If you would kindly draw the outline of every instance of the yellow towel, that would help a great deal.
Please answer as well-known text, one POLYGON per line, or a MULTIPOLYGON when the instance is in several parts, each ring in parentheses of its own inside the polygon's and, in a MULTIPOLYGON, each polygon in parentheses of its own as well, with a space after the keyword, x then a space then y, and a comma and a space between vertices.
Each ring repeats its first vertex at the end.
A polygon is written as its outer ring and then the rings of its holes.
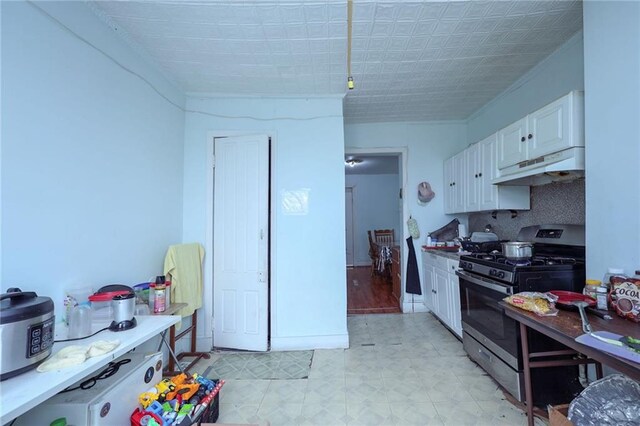
POLYGON ((181 309, 178 313, 182 316, 187 316, 192 315, 194 311, 202 306, 203 297, 202 292, 203 285, 202 272, 202 262, 204 255, 204 248, 198 243, 193 243, 189 244, 170 245, 165 258, 164 269, 164 273, 171 282, 171 302, 182 303, 188 303, 187 307, 181 309))

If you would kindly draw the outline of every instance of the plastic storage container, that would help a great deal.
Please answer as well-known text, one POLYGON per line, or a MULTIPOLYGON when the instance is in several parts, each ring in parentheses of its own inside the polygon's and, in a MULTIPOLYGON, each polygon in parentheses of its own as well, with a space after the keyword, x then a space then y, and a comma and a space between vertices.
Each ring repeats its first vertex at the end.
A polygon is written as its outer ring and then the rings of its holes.
POLYGON ((583 293, 588 296, 592 297, 592 298, 596 300, 598 287, 602 286, 601 285, 601 281, 597 280, 588 279, 584 288, 583 293))
POLYGON ((602 285, 597 288, 596 298, 597 308, 598 309, 603 310, 607 310, 608 308, 608 292, 607 288, 603 285, 602 285))

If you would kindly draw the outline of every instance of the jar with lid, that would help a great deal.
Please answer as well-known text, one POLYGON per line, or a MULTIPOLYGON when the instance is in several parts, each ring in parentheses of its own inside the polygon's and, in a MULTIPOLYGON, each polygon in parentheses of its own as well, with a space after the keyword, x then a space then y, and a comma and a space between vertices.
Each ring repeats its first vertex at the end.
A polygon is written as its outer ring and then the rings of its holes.
POLYGON ((610 291, 611 289, 611 278, 616 277, 620 277, 627 278, 622 268, 608 268, 608 270, 604 277, 602 282, 605 287, 610 291))
POLYGON ((607 310, 608 308, 608 293, 607 289, 604 285, 597 287, 596 298, 596 305, 597 309, 602 310, 607 310))
POLYGON ((597 290, 601 285, 601 281, 597 280, 588 279, 584 288, 583 293, 588 296, 593 297, 591 298, 596 299, 597 295, 597 290))

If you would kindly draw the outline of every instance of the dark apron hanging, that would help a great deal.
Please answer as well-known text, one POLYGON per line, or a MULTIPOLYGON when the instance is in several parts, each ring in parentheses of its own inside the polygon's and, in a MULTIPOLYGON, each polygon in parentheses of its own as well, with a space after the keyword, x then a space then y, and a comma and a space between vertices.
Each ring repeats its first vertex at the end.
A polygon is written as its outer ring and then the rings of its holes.
POLYGON ((412 237, 406 239, 409 251, 408 256, 407 267, 406 288, 406 292, 408 293, 420 295, 422 294, 419 276, 417 260, 412 237))

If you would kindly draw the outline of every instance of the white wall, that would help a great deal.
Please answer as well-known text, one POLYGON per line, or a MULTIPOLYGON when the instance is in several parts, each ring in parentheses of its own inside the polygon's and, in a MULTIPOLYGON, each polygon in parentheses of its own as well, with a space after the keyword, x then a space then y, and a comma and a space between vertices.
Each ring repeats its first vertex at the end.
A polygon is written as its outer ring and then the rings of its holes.
MULTIPOLYGON (((403 190, 407 200, 408 210, 403 212, 403 233, 399 236, 402 241, 409 237, 406 225, 406 221, 411 214, 417 220, 421 234, 420 241, 414 242, 422 282, 422 275, 420 257, 420 247, 423 243, 427 233, 443 226, 456 216, 444 215, 444 188, 443 161, 466 148, 466 126, 464 122, 390 122, 388 123, 360 124, 345 124, 345 144, 348 150, 352 148, 406 148, 408 153, 407 157, 407 182, 403 190), (417 188, 421 181, 429 182, 437 196, 426 205, 418 205, 417 188)), ((402 243, 403 277, 405 277, 407 249, 406 244, 402 243)), ((422 303, 422 297, 414 297, 416 307, 422 303)), ((466 215, 457 216, 462 223, 466 223, 466 215)))
POLYGON ((640 267, 640 2, 606 1, 585 1, 583 6, 584 37, 585 87, 586 193, 587 258, 587 276, 600 279, 609 267, 620 267, 631 273, 640 267))
MULTIPOLYGON (((62 310, 63 288, 91 285, 95 287, 114 282, 134 284, 161 272, 167 245, 182 241, 182 166, 184 127, 184 113, 163 99, 146 84, 65 30, 33 5, 22 2, 2 2, 2 268, 1 285, 3 291, 12 285, 53 297, 59 319, 62 310)), ((155 70, 143 61, 81 2, 45 2, 38 5, 135 72, 142 74, 175 102, 183 103, 182 95, 155 70)))
POLYGON ((396 240, 401 240, 402 232, 400 213, 400 206, 399 191, 401 184, 398 174, 384 174, 380 175, 362 174, 347 174, 345 178, 347 187, 353 187, 354 242, 354 260, 356 265, 370 265, 369 247, 367 231, 377 229, 394 229, 396 240))
POLYGON ((469 117, 468 122, 467 139, 468 143, 475 143, 517 120, 573 90, 583 90, 584 86, 583 61, 583 37, 582 32, 578 32, 554 52, 534 67, 502 93, 493 99, 469 117))
MULTIPOLYGON (((346 295, 344 179, 344 140, 341 98, 308 99, 263 99, 239 98, 203 99, 189 98, 187 108, 205 113, 188 113, 186 117, 184 171, 184 241, 200 241, 206 247, 207 216, 207 145, 209 132, 263 132, 273 136, 272 159, 272 207, 271 254, 272 258, 271 283, 271 346, 274 350, 348 346, 348 335, 346 325, 346 295), (285 215, 280 207, 282 190, 310 188, 309 214, 304 216, 285 215), (223 118, 219 115, 254 118, 223 118)), ((210 316, 212 299, 208 297, 205 315, 210 316)), ((211 294, 210 274, 206 283, 208 294, 211 294)), ((203 334, 210 336, 209 320, 203 334)))

